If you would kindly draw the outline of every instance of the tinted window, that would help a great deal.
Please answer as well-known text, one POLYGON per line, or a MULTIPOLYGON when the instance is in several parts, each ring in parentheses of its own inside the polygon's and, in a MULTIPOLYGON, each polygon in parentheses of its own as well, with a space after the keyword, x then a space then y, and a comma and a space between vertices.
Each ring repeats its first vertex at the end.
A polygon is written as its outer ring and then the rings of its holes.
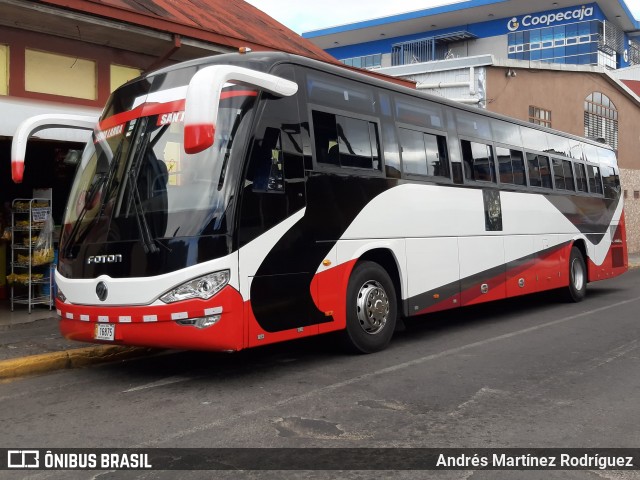
POLYGON ((549 147, 548 148, 549 153, 554 153, 565 156, 570 156, 570 145, 568 139, 557 135, 549 134, 547 139, 549 147))
POLYGON ((556 189, 565 190, 566 188, 563 169, 562 160, 555 158, 552 159, 555 182, 556 189))
POLYGON ((342 109, 355 111, 365 113, 373 113, 375 110, 374 91, 372 87, 353 81, 313 71, 308 73, 307 78, 307 89, 309 98, 312 104, 313 102, 325 105, 331 105, 342 109))
POLYGON ((445 177, 449 179, 449 165, 445 137, 404 128, 399 128, 404 173, 410 174, 414 174, 445 177))
POLYGON ((570 149, 570 154, 569 156, 575 159, 581 159, 583 155, 582 144, 582 143, 577 140, 569 139, 570 149))
POLYGON ((401 174, 399 147, 398 142, 393 124, 387 123, 383 123, 382 127, 383 137, 383 142, 386 176, 393 178, 400 178, 401 174))
POLYGON ((566 190, 575 190, 574 180, 572 167, 572 163, 567 160, 562 160, 563 167, 566 190))
POLYGON ((521 127, 521 131, 523 144, 526 149, 538 150, 544 152, 548 150, 547 135, 546 133, 535 129, 525 127, 521 127))
POLYGON ((603 193, 599 167, 592 165, 588 165, 587 168, 589 183, 589 189, 591 193, 597 194, 601 194, 603 193))
POLYGON ((420 100, 404 97, 396 97, 396 117, 399 122, 431 128, 442 129, 444 124, 442 108, 436 104, 430 104, 424 105, 420 100))
POLYGON ((427 165, 425 157, 424 133, 408 129, 400 128, 399 131, 402 156, 403 168, 404 172, 408 174, 418 174, 427 175, 427 165))
POLYGON ((506 122, 499 120, 493 120, 492 125, 494 140, 501 143, 510 144, 518 146, 522 144, 519 125, 506 122))
POLYGON ((352 118, 325 112, 313 111, 312 113, 316 151, 316 158, 319 163, 336 165, 344 167, 353 167, 380 170, 378 130, 375 123, 364 120, 352 118))
POLYGON ((554 158, 552 160, 555 183, 556 188, 562 190, 575 190, 574 183, 573 173, 571 163, 571 161, 554 158))
POLYGON ((598 163, 598 147, 597 147, 593 145, 589 144, 584 143, 586 144, 583 144, 583 158, 587 161, 594 163, 598 163))
POLYGON ((344 167, 373 168, 373 162, 376 161, 376 169, 378 166, 378 155, 377 148, 371 149, 378 142, 371 142, 376 139, 376 135, 375 130, 372 130, 373 124, 369 122, 342 116, 336 116, 340 164, 344 167))
POLYGON ((576 177, 576 182, 577 190, 581 192, 586 192, 588 191, 585 165, 580 163, 575 163, 576 177))
POLYGON ((610 166, 612 167, 616 165, 616 157, 615 152, 609 149, 599 148, 598 151, 598 155, 600 164, 610 166))
POLYGON ((618 197, 620 192, 620 185, 619 178, 615 170, 611 167, 602 167, 602 179, 604 187, 604 194, 606 198, 614 199, 618 197))
POLYGON ((500 183, 522 185, 526 185, 526 179, 524 173, 524 163, 522 151, 512 150, 502 147, 496 147, 496 154, 498 159, 500 176, 500 183))
POLYGON ((490 140, 492 139, 492 134, 488 118, 483 116, 466 112, 458 111, 456 113, 457 129, 460 134, 472 136, 490 140))
POLYGON ((549 160, 546 156, 528 152, 527 155, 527 165, 530 183, 531 186, 547 188, 552 188, 551 175, 549 164, 549 160))
POLYGON ((465 140, 461 140, 461 144, 463 156, 463 161, 465 173, 465 178, 472 180, 480 181, 495 182, 495 169, 493 157, 493 148, 489 145, 465 140))

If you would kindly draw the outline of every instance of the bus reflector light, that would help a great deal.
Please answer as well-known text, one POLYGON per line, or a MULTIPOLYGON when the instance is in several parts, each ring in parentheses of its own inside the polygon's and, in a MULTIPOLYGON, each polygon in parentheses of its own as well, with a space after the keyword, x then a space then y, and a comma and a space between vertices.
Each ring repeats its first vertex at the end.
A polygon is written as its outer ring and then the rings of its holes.
POLYGON ((179 301, 198 298, 206 300, 212 297, 228 284, 230 277, 230 270, 222 270, 193 279, 175 288, 161 296, 159 299, 165 303, 173 303, 179 301))

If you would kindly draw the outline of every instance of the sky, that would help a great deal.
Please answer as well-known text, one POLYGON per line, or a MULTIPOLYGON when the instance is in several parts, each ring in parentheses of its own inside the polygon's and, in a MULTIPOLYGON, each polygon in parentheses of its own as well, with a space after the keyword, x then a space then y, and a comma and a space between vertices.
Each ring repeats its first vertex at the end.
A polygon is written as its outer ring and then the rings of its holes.
MULTIPOLYGON (((300 33, 354 22, 425 9, 446 4, 457 3, 451 0, 368 0, 364 2, 360 0, 317 0, 313 1, 295 0, 246 0, 295 32, 300 33)), ((629 9, 636 18, 640 18, 640 0, 625 0, 629 9)))

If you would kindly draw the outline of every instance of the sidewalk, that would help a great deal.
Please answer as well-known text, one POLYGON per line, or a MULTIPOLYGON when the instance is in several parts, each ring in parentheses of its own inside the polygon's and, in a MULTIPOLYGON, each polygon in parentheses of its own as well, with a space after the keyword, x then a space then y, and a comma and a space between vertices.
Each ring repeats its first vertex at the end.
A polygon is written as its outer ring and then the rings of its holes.
MULTIPOLYGON (((35 306, 30 315, 24 305, 16 305, 14 311, 10 311, 10 300, 0 300, 0 380, 59 369, 76 367, 96 363, 123 359, 161 351, 144 348, 89 344, 67 340, 59 334, 56 312, 44 306, 35 306)), ((640 253, 629 255, 629 268, 640 268, 640 253)))
POLYGON ((73 368, 98 363, 125 359, 161 351, 145 348, 90 344, 67 340, 59 332, 56 311, 40 305, 34 307, 29 315, 26 305, 16 305, 12 313, 9 300, 0 300, 0 380, 67 368, 73 368))

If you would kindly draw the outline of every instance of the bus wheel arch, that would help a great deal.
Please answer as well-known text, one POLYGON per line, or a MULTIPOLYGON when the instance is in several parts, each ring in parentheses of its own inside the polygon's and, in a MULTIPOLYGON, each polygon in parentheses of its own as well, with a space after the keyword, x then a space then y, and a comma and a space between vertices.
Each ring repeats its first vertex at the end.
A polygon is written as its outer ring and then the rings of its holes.
POLYGON ((349 278, 346 295, 346 329, 341 332, 342 342, 348 351, 359 353, 373 353, 384 349, 388 344, 394 332, 398 316, 398 307, 400 283, 398 269, 392 254, 388 251, 382 250, 374 250, 362 256, 355 265, 349 278))

